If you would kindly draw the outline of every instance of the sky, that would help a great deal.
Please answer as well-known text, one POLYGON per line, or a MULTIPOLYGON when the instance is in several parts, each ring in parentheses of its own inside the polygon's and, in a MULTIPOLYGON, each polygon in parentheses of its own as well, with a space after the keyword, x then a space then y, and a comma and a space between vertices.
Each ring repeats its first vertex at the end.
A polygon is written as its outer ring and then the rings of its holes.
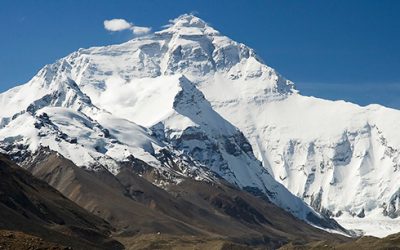
POLYGON ((295 83, 298 90, 303 94, 334 100, 344 100, 364 105, 376 103, 395 108, 400 109, 400 0, 357 0, 314 1, 282 0, 278 1, 256 0, 197 0, 190 1, 178 0, 109 1, 103 0, 18 0, 0 0, 0 92, 28 81, 44 66, 80 48, 121 43, 133 38, 141 32, 148 32, 147 27, 151 27, 151 31, 157 31, 171 19, 185 13, 194 13, 225 35, 254 49, 267 64, 295 83), (104 20, 123 19, 127 21, 126 30, 118 32, 110 31, 116 28, 112 22, 108 26, 108 31, 104 26, 104 20))

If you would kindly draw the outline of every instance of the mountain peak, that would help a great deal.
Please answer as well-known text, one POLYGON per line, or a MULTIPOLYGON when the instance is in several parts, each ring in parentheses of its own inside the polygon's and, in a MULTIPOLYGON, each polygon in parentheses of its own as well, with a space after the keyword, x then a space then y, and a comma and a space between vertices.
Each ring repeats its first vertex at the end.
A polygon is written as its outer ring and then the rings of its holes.
POLYGON ((198 17, 197 17, 192 14, 183 14, 176 18, 171 21, 175 26, 192 27, 204 28, 207 25, 206 22, 198 17))
POLYGON ((157 33, 176 33, 186 35, 217 35, 220 33, 208 25, 205 21, 197 17, 192 14, 184 14, 172 20, 170 20, 170 25, 166 25, 167 29, 163 30, 157 33))

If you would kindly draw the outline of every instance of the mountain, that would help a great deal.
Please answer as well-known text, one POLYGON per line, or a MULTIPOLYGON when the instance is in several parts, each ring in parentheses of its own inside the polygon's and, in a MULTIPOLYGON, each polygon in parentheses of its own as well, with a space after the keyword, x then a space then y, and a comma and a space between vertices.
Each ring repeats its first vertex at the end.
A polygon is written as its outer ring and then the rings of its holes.
MULTIPOLYGON (((41 245, 55 245, 67 247, 72 247, 75 249, 122 249, 122 245, 116 241, 110 239, 110 234, 113 229, 107 222, 83 209, 65 197, 59 192, 44 182, 39 180, 0 154, 0 176, 1 180, 0 187, 0 229, 9 231, 1 231, 0 242, 0 246, 7 246, 3 239, 11 240, 15 238, 23 238, 25 234, 34 235, 44 240, 41 245)), ((32 244, 32 242, 27 242, 27 244, 32 244)))
POLYGON ((305 243, 322 239, 338 242, 348 242, 350 238, 325 232, 307 224, 269 202, 243 191, 224 181, 217 182, 199 181, 187 177, 177 184, 170 185, 165 189, 156 186, 151 182, 154 178, 154 168, 139 160, 123 164, 117 176, 106 170, 91 170, 78 167, 72 162, 59 154, 48 149, 42 149, 39 154, 34 155, 23 167, 32 172, 34 176, 47 182, 83 208, 111 223, 115 230, 113 237, 124 243, 128 249, 132 240, 136 244, 143 241, 147 242, 157 240, 157 235, 161 235, 168 241, 178 237, 182 240, 187 237, 188 242, 199 239, 206 242, 221 241, 228 243, 240 244, 254 247, 275 248, 289 242, 305 243))
MULTIPOLYGON (((181 65, 183 61, 192 62, 180 58, 182 44, 179 31, 174 31, 177 25, 147 38, 136 39, 122 45, 78 51, 52 65, 45 66, 30 82, 0 95, 0 102, 4 109, 0 112, 1 120, 0 135, 3 151, 8 154, 15 160, 22 163, 43 146, 58 152, 79 166, 100 171, 104 169, 115 175, 119 173, 121 163, 134 158, 141 160, 156 168, 161 177, 153 180, 154 184, 167 188, 170 183, 178 183, 185 177, 189 176, 198 180, 212 180, 217 181, 220 177, 237 186, 273 202, 301 219, 322 227, 338 230, 343 230, 336 222, 320 215, 276 181, 262 166, 261 162, 254 156, 251 145, 240 131, 217 113, 201 92, 183 73, 188 70, 199 75, 211 74, 214 67, 224 67, 222 61, 214 65, 200 55, 191 55, 197 62, 189 67, 181 65), (114 75, 113 70, 127 73, 124 77, 114 75), (143 77, 133 82, 122 81, 133 77, 143 77), (161 72, 160 65, 165 64, 163 76, 155 77, 161 72), (100 64, 93 64, 92 57, 97 59, 100 64), (161 58, 156 57, 162 52, 166 55, 161 58), (197 67, 205 67, 197 72, 197 67), (159 66, 153 62, 158 59, 159 66), (109 69, 115 66, 119 69, 109 69)), ((202 25, 211 34, 218 34, 202 21, 191 16, 182 16, 181 20, 191 18, 199 22, 192 27, 202 25)), ((253 55, 252 50, 240 45, 242 57, 249 57, 253 55)), ((200 34, 189 34, 195 40, 200 34)), ((206 48, 211 49, 211 45, 205 44, 206 48)), ((200 47, 194 49, 203 53, 200 47)), ((229 59, 225 64, 230 65, 229 59)))
POLYGON ((122 44, 79 50, 45 67, 27 83, 0 95, 0 148, 14 160, 25 166, 42 147, 49 147, 83 169, 107 172, 117 176, 132 159, 144 162, 153 169, 151 183, 165 190, 170 189, 188 178, 217 183, 224 181, 273 203, 299 218, 319 227, 343 231, 329 216, 351 229, 360 229, 369 234, 386 234, 399 230, 398 218, 399 186, 397 181, 400 141, 397 131, 400 112, 376 105, 362 107, 341 101, 335 102, 300 95, 293 84, 263 62, 252 49, 243 44, 233 41, 193 15, 183 15, 171 21, 167 28, 146 36, 139 37, 122 44), (384 229, 372 225, 384 225, 384 229))
POLYGON ((272 204, 223 182, 219 184, 194 180, 189 177, 167 191, 154 185, 136 172, 140 167, 147 167, 141 173, 150 178, 153 168, 137 160, 134 167, 126 164, 116 176, 105 170, 87 170, 80 168, 59 154, 46 148, 42 148, 23 167, 32 172, 33 176, 28 172, 0 154, 0 176, 2 180, 0 187, 0 248, 13 249, 135 249, 160 244, 159 248, 169 248, 161 242, 177 247, 185 244, 191 246, 199 245, 212 246, 217 250, 220 244, 222 250, 225 245, 246 249, 250 247, 276 248, 290 242, 302 244, 322 239, 338 242, 347 242, 349 238, 337 235, 332 235, 307 224, 272 204), (162 233, 163 241, 158 238, 162 233))

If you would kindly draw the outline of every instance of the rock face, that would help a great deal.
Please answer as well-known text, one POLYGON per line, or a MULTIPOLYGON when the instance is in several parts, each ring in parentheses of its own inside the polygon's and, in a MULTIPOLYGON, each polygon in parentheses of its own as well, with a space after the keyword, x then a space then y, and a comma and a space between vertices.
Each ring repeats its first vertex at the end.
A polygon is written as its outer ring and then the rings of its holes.
POLYGON ((397 217, 399 213, 398 194, 400 184, 396 181, 398 177, 400 138, 397 132, 400 125, 400 112, 375 105, 363 107, 339 101, 335 102, 301 96, 295 89, 294 84, 263 63, 253 50, 224 36, 196 16, 182 15, 176 19, 164 30, 117 45, 81 49, 45 67, 29 83, 0 94, 0 140, 2 150, 22 162, 42 146, 48 146, 81 167, 98 170, 104 169, 116 175, 120 172, 120 163, 138 159, 153 167, 161 178, 154 178, 153 183, 165 189, 171 183, 177 184, 186 177, 216 182, 220 177, 238 187, 260 195, 304 220, 328 227, 331 222, 311 209, 306 203, 326 216, 339 216, 338 219, 357 217, 361 220, 378 220, 397 217))

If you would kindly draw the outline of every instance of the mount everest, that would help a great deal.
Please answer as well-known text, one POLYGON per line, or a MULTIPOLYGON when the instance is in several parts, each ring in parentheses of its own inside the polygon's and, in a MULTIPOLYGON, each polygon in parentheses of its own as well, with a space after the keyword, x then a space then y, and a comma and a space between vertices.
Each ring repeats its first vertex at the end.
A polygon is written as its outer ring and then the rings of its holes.
POLYGON ((43 147, 49 147, 82 168, 96 170, 105 169, 116 176, 121 170, 121 163, 137 158, 158 170, 160 177, 152 182, 165 190, 187 177, 218 183, 221 178, 237 187, 269 200, 299 218, 319 227, 339 231, 343 230, 330 217, 334 218, 345 228, 379 236, 398 232, 399 196, 400 137, 397 131, 400 126, 400 112, 377 105, 363 107, 341 101, 334 102, 300 95, 293 84, 263 62, 253 50, 224 36, 194 15, 182 15, 171 22, 166 29, 116 45, 81 49, 45 67, 27 83, 0 94, 0 152, 9 155, 23 165, 43 147))

